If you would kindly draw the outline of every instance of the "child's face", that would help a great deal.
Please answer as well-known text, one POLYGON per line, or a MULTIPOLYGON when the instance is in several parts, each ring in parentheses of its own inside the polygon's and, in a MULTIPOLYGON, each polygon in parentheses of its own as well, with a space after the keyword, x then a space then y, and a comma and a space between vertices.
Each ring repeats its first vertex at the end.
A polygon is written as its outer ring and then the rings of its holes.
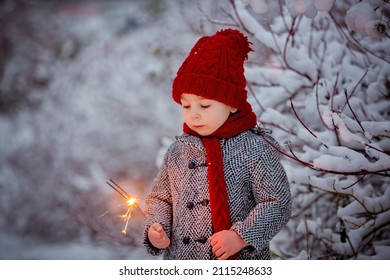
POLYGON ((216 131, 219 127, 223 125, 228 118, 230 114, 236 112, 237 110, 229 106, 217 101, 204 98, 200 96, 185 93, 181 95, 181 102, 183 110, 184 120, 188 127, 202 136, 207 136, 211 134, 216 131))

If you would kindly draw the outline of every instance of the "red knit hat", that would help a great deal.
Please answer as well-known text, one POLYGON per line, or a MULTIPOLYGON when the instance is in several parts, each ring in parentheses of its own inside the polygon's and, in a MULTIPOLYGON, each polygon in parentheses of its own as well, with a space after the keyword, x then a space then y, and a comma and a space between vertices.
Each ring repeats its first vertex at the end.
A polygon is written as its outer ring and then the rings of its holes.
POLYGON ((244 74, 244 62, 248 57, 248 53, 252 50, 247 37, 243 35, 240 31, 231 29, 224 29, 211 36, 205 36, 199 39, 179 69, 172 85, 172 97, 177 103, 181 104, 180 98, 183 93, 188 93, 197 95, 223 103, 239 110, 251 110, 251 106, 247 101, 246 80, 244 74))

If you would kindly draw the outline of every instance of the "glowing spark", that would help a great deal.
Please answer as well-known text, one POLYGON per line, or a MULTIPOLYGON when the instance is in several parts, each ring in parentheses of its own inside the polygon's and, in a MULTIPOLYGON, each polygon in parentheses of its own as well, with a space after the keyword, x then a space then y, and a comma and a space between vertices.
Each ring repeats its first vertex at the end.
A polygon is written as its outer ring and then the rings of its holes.
POLYGON ((103 213, 98 217, 102 217, 106 215, 109 211, 106 211, 103 213))
POLYGON ((137 199, 133 197, 132 197, 128 199, 127 202, 129 206, 131 206, 137 203, 137 199))
POLYGON ((122 229, 122 234, 126 235, 127 233, 127 229, 129 220, 131 217, 131 208, 130 206, 127 210, 126 214, 122 215, 122 216, 125 221, 125 225, 123 231, 122 229))
POLYGON ((134 207, 144 218, 146 216, 145 215, 138 205, 138 199, 134 197, 132 197, 117 184, 111 179, 109 180, 115 185, 113 185, 108 182, 105 182, 123 197, 126 201, 129 207, 128 208, 125 214, 120 216, 125 221, 125 225, 122 231, 122 234, 126 235, 127 233, 127 229, 129 221, 131 217, 131 214, 134 207))

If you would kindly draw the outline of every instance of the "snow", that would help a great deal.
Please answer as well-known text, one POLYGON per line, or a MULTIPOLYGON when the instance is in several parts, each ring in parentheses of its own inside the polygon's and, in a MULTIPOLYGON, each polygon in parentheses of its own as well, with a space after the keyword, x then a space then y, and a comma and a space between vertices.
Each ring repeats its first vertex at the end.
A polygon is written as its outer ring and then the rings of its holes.
POLYGON ((303 14, 305 16, 311 19, 313 19, 317 16, 318 12, 326 12, 330 10, 333 6, 334 2, 334 0, 285 0, 286 6, 290 14, 295 16, 303 14))
POLYGON ((108 210, 122 213, 127 209, 114 207, 113 202, 119 203, 121 198, 104 183, 110 178, 114 178, 130 193, 140 198, 143 207, 143 199, 157 170, 155 159, 164 138, 172 137, 180 131, 180 110, 170 99, 171 79, 189 46, 195 41, 196 35, 191 33, 185 24, 175 28, 176 32, 161 33, 161 21, 169 30, 181 17, 177 6, 161 8, 159 13, 127 1, 116 1, 107 6, 104 2, 72 4, 58 2, 52 5, 38 4, 29 6, 21 18, 15 19, 15 23, 26 18, 33 22, 31 39, 23 34, 23 25, 10 25, 15 31, 12 36, 16 42, 15 56, 10 57, 0 82, 1 89, 5 92, 16 86, 15 90, 26 91, 27 106, 11 109, 0 114, 1 142, 0 198, 1 258, 30 259, 119 259, 147 259, 146 251, 142 245, 126 245, 129 241, 139 237, 140 225, 127 238, 119 236, 124 223, 114 214, 99 220, 99 215, 108 210), (34 40, 41 32, 52 36, 42 40, 42 46, 34 40), (31 85, 31 79, 49 82, 41 87, 31 85), (90 230, 89 234, 78 233, 86 225, 90 230), (116 236, 119 231, 118 242, 104 236, 116 236), (28 77, 31 68, 33 77, 28 77), (27 50, 32 43, 34 48, 27 50), (171 16, 173 11, 177 18, 171 16))
POLYGON ((247 9, 246 9, 244 4, 241 1, 236 3, 237 7, 237 11, 242 19, 242 20, 246 22, 246 26, 249 31, 253 33, 255 38, 260 41, 265 45, 270 48, 276 51, 277 51, 277 47, 273 38, 271 34, 265 30, 265 28, 251 16, 247 9))
POLYGON ((352 30, 356 31, 365 36, 368 36, 369 34, 367 31, 368 26, 375 18, 376 20, 376 15, 374 11, 371 7, 369 3, 366 3, 362 2, 352 7, 347 11, 346 18, 346 23, 348 27, 352 30))
POLYGON ((286 6, 290 13, 294 15, 298 14, 302 14, 306 12, 312 6, 313 2, 313 0, 286 0, 286 6))
POLYGON ((315 8, 319 11, 324 11, 322 12, 328 11, 332 8, 335 0, 314 0, 314 4, 315 8))
POLYGON ((106 245, 102 245, 79 241, 70 243, 58 243, 50 244, 37 242, 33 243, 29 240, 25 240, 8 235, 0 234, 0 242, 2 245, 2 249, 0 253, 0 259, 18 260, 22 259, 31 260, 39 259, 48 260, 88 260, 92 259, 96 260, 123 259, 143 259, 147 260, 153 258, 146 253, 142 246, 131 248, 131 249, 124 246, 106 245), (22 249, 14 250, 17 248, 24 248, 22 249))

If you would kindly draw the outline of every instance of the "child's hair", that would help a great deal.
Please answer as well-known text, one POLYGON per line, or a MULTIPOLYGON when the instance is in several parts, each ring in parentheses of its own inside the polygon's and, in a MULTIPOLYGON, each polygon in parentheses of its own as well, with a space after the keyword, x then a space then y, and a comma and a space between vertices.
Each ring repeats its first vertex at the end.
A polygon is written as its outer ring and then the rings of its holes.
POLYGON ((247 37, 243 35, 240 31, 231 29, 225 29, 218 32, 211 36, 205 36, 199 39, 194 46, 178 71, 172 86, 172 96, 175 101, 180 104, 180 98, 183 93, 187 93, 197 95, 223 103, 239 110, 251 111, 251 107, 247 101, 246 80, 244 73, 244 62, 248 57, 248 53, 252 51, 247 37))

